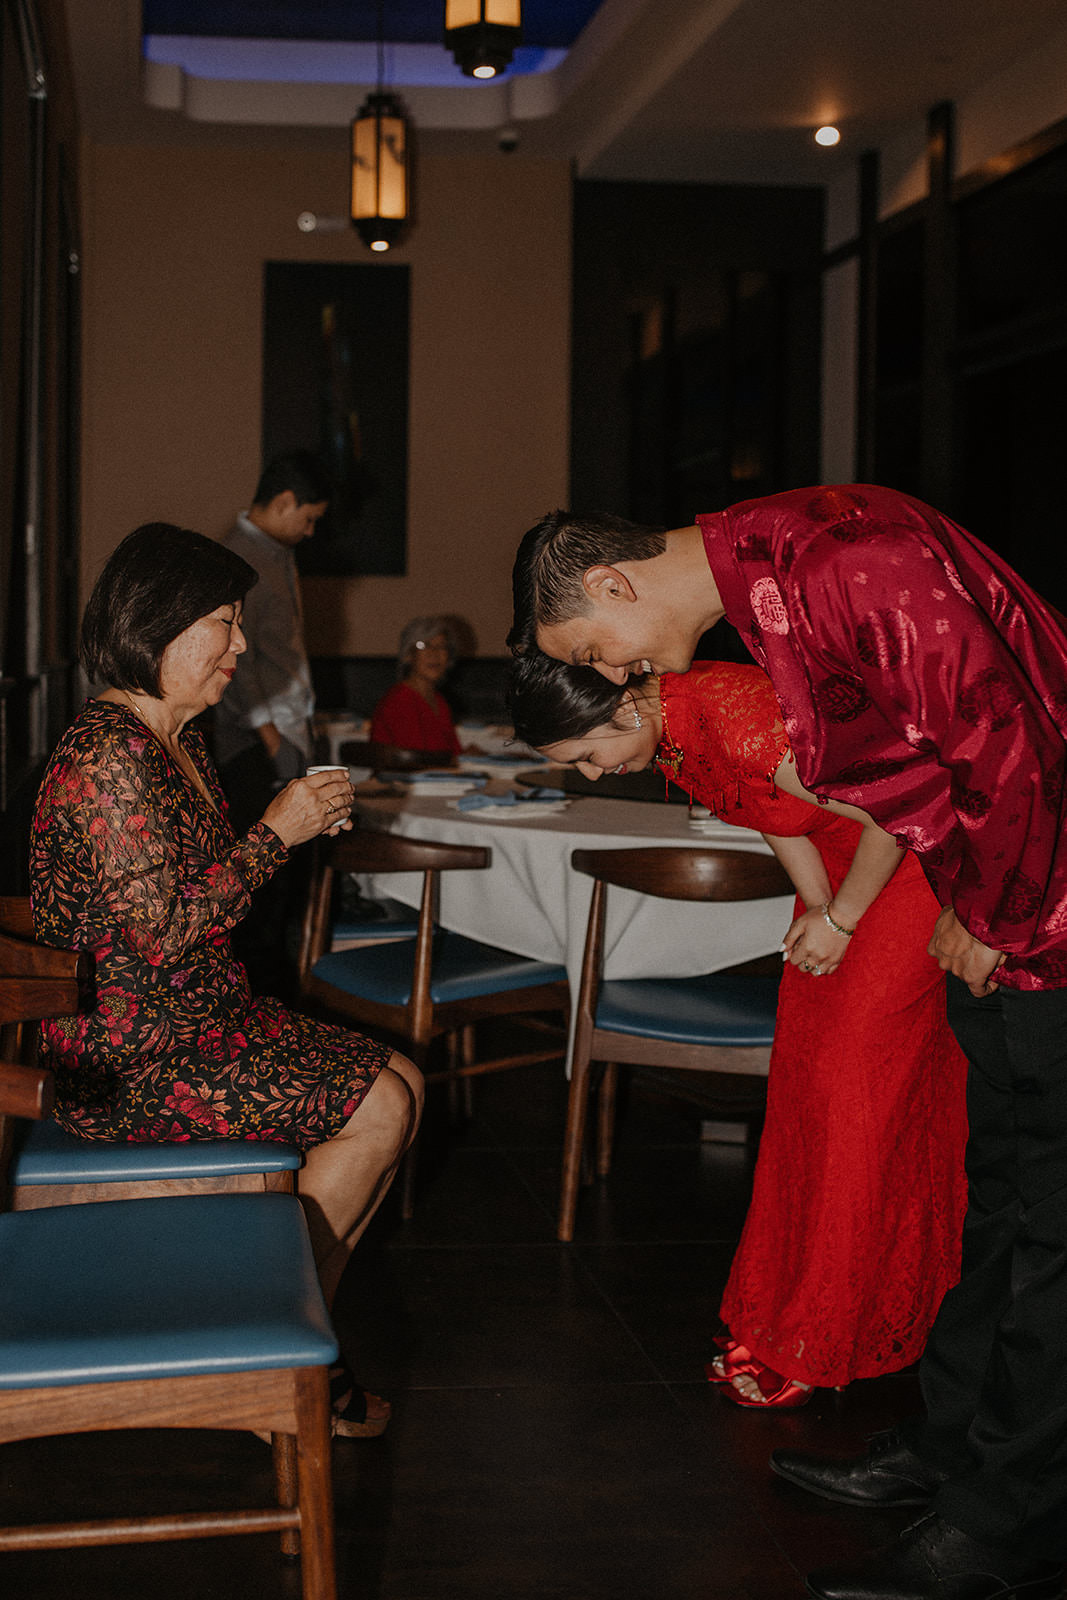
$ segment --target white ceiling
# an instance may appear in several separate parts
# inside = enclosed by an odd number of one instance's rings
[[[485,84],[458,77],[454,87],[414,85],[401,90],[426,149],[495,151],[498,128],[513,124],[525,154],[574,159],[582,176],[618,179],[816,183],[827,179],[864,149],[917,122],[936,101],[959,99],[1066,26],[1062,0],[703,0],[606,0],[565,61],[546,75]],[[139,0],[66,0],[79,110],[85,132],[101,142],[333,144],[372,83],[241,82],[146,67],[142,61]],[[835,151],[821,151],[810,139],[815,125],[837,121],[844,137]]]

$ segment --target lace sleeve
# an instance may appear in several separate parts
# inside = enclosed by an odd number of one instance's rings
[[[666,675],[660,684],[667,752],[674,746],[674,760],[664,762],[675,771],[680,782],[717,811],[743,784],[762,783],[773,789],[773,776],[789,747],[780,710],[768,677],[755,665],[720,662],[695,663],[686,675]]]
[[[87,740],[49,770],[38,804],[30,856],[35,920],[42,935],[91,949],[119,939],[140,957],[154,964],[166,963],[212,935],[230,931],[247,913],[251,891],[270,875],[288,854],[278,837],[259,823],[228,854],[217,860],[180,823],[181,795],[154,740],[126,736]]]

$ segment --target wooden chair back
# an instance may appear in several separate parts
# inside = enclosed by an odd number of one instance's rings
[[[33,922],[31,902],[29,896],[8,896],[0,896],[0,931],[13,937],[34,940],[36,936]]]
[[[84,954],[48,947],[30,939],[12,937],[0,928],[0,1026],[21,1027],[24,1023],[55,1015],[67,1014],[78,1009],[79,996],[87,981],[88,961]]]
[[[744,851],[718,847],[663,847],[600,850],[576,849],[571,854],[571,866],[596,880],[589,913],[576,1015],[593,1027],[602,965],[608,887],[617,887],[664,899],[725,903],[777,897],[794,893],[793,883],[775,856],[759,851]]]
[[[0,1051],[6,1061],[29,1065],[33,1047],[34,1029],[29,1025],[49,1016],[75,1013],[88,982],[89,962],[83,954],[43,946],[31,938],[13,937],[7,930],[9,925],[4,919],[4,907],[17,906],[21,914],[11,916],[11,926],[26,926],[20,909],[24,903],[28,914],[28,902],[3,899],[0,903]]]
[[[209,1192],[293,1192],[299,1153],[283,1145],[211,1142],[210,1155],[206,1145],[181,1144],[153,1147],[161,1157],[149,1172],[144,1159],[150,1147],[117,1145],[110,1150],[110,1164],[120,1175],[85,1176],[86,1146],[55,1131],[58,1148],[49,1146],[45,1163],[39,1141],[33,1151],[37,1172],[30,1177],[26,1150],[13,1177],[8,1201],[14,1211],[116,1199],[151,1198]],[[74,1014],[85,1000],[90,986],[90,960],[86,954],[52,948],[36,941],[29,897],[0,895],[0,1055],[9,1062],[33,1065],[36,1052],[36,1022],[44,1018]],[[43,1164],[51,1169],[42,1176]]]
[[[527,987],[502,985],[491,992],[435,1004],[432,991],[435,921],[440,874],[452,870],[484,870],[492,862],[489,848],[417,839],[358,827],[351,832],[319,842],[312,873],[298,963],[301,994],[309,1007],[392,1040],[426,1072],[426,1082],[446,1081],[455,1109],[460,1082],[468,1095],[471,1077],[559,1059],[563,1038],[559,1028],[544,1025],[538,1013],[568,1011],[570,993],[562,976]],[[336,873],[421,873],[423,878],[416,938],[392,947],[395,951],[412,944],[409,997],[406,1004],[383,1002],[368,991],[353,994],[328,982],[314,970],[329,948],[334,879]],[[529,1030],[548,1032],[549,1042],[538,1049],[483,1056],[476,1049],[475,1027],[478,1022],[503,1015],[515,1015]],[[415,1145],[405,1156],[401,1187],[403,1216],[412,1215]],[[447,1065],[443,1070],[427,1071],[426,1064],[432,1042],[443,1035],[447,1042]]]
[[[575,1037],[564,1146],[557,1237],[568,1242],[573,1234],[594,1060],[604,1063],[598,1094],[596,1172],[607,1177],[611,1163],[616,1082],[619,1064],[758,1077],[766,1075],[770,1047],[673,1042],[668,1038],[611,1032],[596,1023],[603,962],[608,889],[614,887],[669,900],[726,904],[793,894],[792,882],[776,858],[761,851],[743,851],[712,847],[664,847],[603,850],[578,849],[571,853],[572,867],[594,878],[576,1009]]]
[[[572,867],[607,884],[658,897],[681,900],[725,902],[777,897],[792,892],[792,883],[776,858],[761,851],[736,850],[717,847],[666,847],[601,850],[577,849],[571,853]]]
[[[86,960],[75,953],[31,946],[0,934],[0,1039],[21,1044],[25,1024],[50,1015],[76,1012],[85,978]],[[54,1100],[54,1082],[50,1072],[6,1055],[0,1062],[0,1202],[8,1203],[7,1169],[11,1151],[11,1120],[18,1118],[40,1120],[50,1114]]]
[[[308,898],[306,903],[298,960],[300,988],[306,990],[313,967],[329,947],[334,885],[337,873],[370,874],[417,872],[424,875],[415,961],[418,972],[428,968],[439,873],[450,870],[482,870],[491,864],[491,850],[480,846],[464,846],[438,841],[417,840],[356,826],[352,832],[316,842]]]

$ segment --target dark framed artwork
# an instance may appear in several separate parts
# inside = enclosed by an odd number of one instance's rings
[[[263,365],[263,461],[290,450],[311,449],[323,459],[334,486],[327,514],[298,552],[299,570],[308,575],[404,575],[406,568],[407,453],[410,269],[404,265],[269,262],[265,263]]]

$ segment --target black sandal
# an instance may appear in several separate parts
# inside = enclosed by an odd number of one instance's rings
[[[391,1416],[391,1406],[379,1396],[371,1396],[358,1385],[346,1363],[342,1362],[330,1369],[330,1393],[332,1416],[332,1430],[335,1437],[360,1438],[377,1437],[385,1431]],[[376,1417],[368,1417],[368,1400],[374,1400],[385,1409],[383,1414]]]

